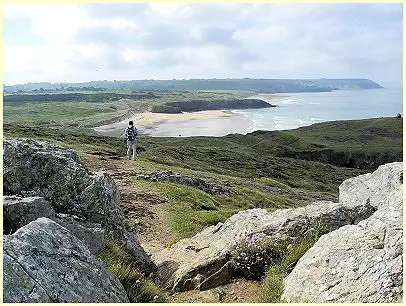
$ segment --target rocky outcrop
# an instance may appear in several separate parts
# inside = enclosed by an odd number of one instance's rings
[[[158,266],[158,272],[162,286],[179,291],[194,289],[207,289],[224,283],[233,276],[233,270],[230,266],[230,255],[242,239],[262,238],[268,236],[293,242],[310,230],[323,223],[330,232],[347,224],[353,224],[370,216],[376,209],[367,202],[346,205],[330,202],[319,202],[306,207],[291,209],[285,209],[269,212],[263,209],[253,209],[240,212],[234,215],[225,222],[207,228],[200,233],[191,238],[184,239],[175,244],[170,248],[153,255],[153,259]]]
[[[170,171],[161,171],[159,172],[152,173],[148,175],[140,175],[136,177],[139,179],[144,179],[154,181],[165,181],[188,186],[196,188],[204,192],[215,195],[227,195],[232,193],[231,189],[226,187],[219,184],[208,182],[202,179],[188,176],[177,173]]]
[[[51,219],[70,231],[74,235],[86,245],[92,254],[96,254],[103,250],[104,246],[105,236],[105,231],[100,224],[88,222],[84,218],[80,218],[74,215],[65,214],[61,213],[58,213]]]
[[[228,100],[196,100],[173,102],[168,102],[163,105],[159,105],[152,107],[152,112],[161,113],[170,113],[193,112],[207,110],[214,110],[237,109],[266,108],[273,107],[277,107],[259,99],[230,99]]]
[[[103,264],[92,255],[87,247],[68,230],[48,218],[40,218],[17,230],[13,235],[4,236],[3,241],[4,245],[3,260],[4,302],[10,303],[31,302],[59,302],[74,303],[85,302],[89,303],[102,302],[128,302],[128,298],[119,280],[107,271]]]
[[[90,237],[99,237],[102,232],[97,228],[97,224],[101,225],[107,236],[117,241],[133,255],[134,261],[138,263],[141,270],[150,273],[156,270],[156,267],[140,245],[134,234],[126,230],[123,222],[124,218],[119,205],[119,194],[117,186],[109,175],[105,173],[92,174],[80,163],[77,154],[71,150],[61,148],[48,143],[25,139],[4,140],[4,152],[3,187],[5,195],[24,195],[28,194],[42,197],[49,202],[56,213],[75,216],[76,220],[72,219],[63,221],[63,217],[55,220],[59,223],[69,228],[69,224],[76,223],[72,228],[81,228],[80,233],[76,232],[81,238]]]
[[[18,229],[23,226],[41,217],[53,218],[55,214],[51,204],[42,197],[35,196],[31,197],[9,196],[5,196],[3,199],[3,234],[9,234],[13,233]]]
[[[339,202],[350,205],[357,202],[364,202],[368,201],[379,210],[382,206],[386,206],[389,194],[393,191],[397,190],[401,184],[403,184],[403,162],[396,162],[380,166],[375,172],[348,179],[341,184],[339,188]]]
[[[377,209],[373,215],[355,225],[347,225],[323,236],[315,244],[299,261],[297,265],[285,280],[285,287],[282,299],[289,302],[364,302],[368,303],[383,302],[402,302],[403,269],[402,264],[403,245],[402,214],[403,190],[403,163],[392,163],[380,167],[373,173],[359,176],[345,181],[340,187],[340,202],[344,205],[353,205],[357,203],[368,203]]]

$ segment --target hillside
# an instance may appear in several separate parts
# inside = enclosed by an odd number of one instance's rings
[[[173,225],[181,234],[194,233],[206,225],[213,224],[229,216],[235,211],[252,207],[261,207],[268,208],[304,205],[315,199],[332,199],[337,196],[339,184],[347,178],[376,169],[379,164],[402,160],[402,118],[382,118],[374,119],[323,123],[288,131],[256,132],[244,136],[236,134],[220,137],[162,138],[158,137],[139,137],[139,157],[137,163],[131,164],[125,160],[125,147],[122,139],[70,132],[66,130],[48,129],[5,124],[4,129],[6,137],[22,136],[48,140],[74,149],[81,155],[91,168],[104,169],[122,174],[116,174],[119,180],[134,180],[138,174],[148,174],[158,171],[172,171],[205,179],[212,182],[226,181],[236,193],[231,196],[208,196],[189,188],[172,189],[168,186],[136,180],[136,189],[147,186],[173,199],[177,209],[171,211]],[[181,200],[185,195],[191,200],[187,203]],[[182,209],[189,213],[178,215]]]
[[[54,90],[62,88],[75,88],[79,87],[96,88],[130,90],[176,91],[203,90],[245,90],[266,93],[312,92],[322,92],[334,90],[351,89],[364,89],[383,88],[379,84],[367,79],[267,79],[253,79],[245,78],[243,79],[201,79],[179,80],[142,80],[120,81],[95,81],[80,83],[34,83],[5,86],[5,90],[10,93],[19,91],[46,90]]]
[[[68,130],[5,124],[4,131],[6,139],[22,137],[48,141],[52,144],[75,150],[82,165],[76,169],[80,186],[88,184],[87,171],[104,171],[113,178],[118,187],[119,197],[107,195],[122,209],[125,229],[136,234],[143,249],[152,254],[155,262],[165,261],[166,255],[191,264],[190,269],[195,270],[192,259],[180,258],[177,252],[190,254],[190,250],[182,247],[184,238],[191,237],[210,227],[214,228],[221,222],[235,222],[241,227],[238,217],[245,216],[253,222],[259,218],[264,218],[264,232],[273,227],[266,219],[274,213],[279,221],[294,228],[296,223],[290,222],[280,209],[291,209],[307,225],[307,214],[324,218],[322,214],[327,209],[332,216],[341,215],[331,219],[333,223],[348,224],[358,217],[359,211],[352,208],[347,212],[336,211],[337,204],[325,201],[338,202],[339,187],[345,180],[366,173],[384,163],[402,160],[402,118],[380,118],[364,120],[328,122],[288,131],[259,131],[246,135],[234,134],[222,137],[161,138],[153,137],[139,137],[138,158],[136,162],[126,160],[123,140],[116,137],[106,137]],[[263,297],[262,283],[271,295],[274,286],[270,275],[262,282],[238,278],[217,288],[206,291],[188,291],[167,296],[142,277],[136,271],[129,274],[128,269],[135,265],[117,246],[106,240],[104,251],[97,256],[105,262],[106,266],[128,286],[127,278],[136,277],[148,291],[144,297],[135,291],[132,301],[148,301],[156,295],[174,302],[208,301],[213,302],[223,299],[215,297],[219,289],[228,291],[225,301],[235,301],[234,292],[240,292],[238,299],[245,302],[274,301],[280,299],[280,295]],[[7,152],[16,159],[14,163],[6,160],[11,170],[18,163],[23,170],[26,158],[32,167],[40,167],[47,155],[40,153],[37,158]],[[15,194],[14,187],[13,171],[8,171],[10,185],[3,187],[11,204],[21,201]],[[71,158],[71,154],[51,146],[56,153],[48,155],[55,164],[61,163],[60,155]],[[375,210],[365,201],[359,203],[363,218],[369,217]],[[297,251],[296,260],[320,237],[315,236]],[[50,181],[55,185],[66,170],[63,165],[58,173],[45,167],[55,178]],[[21,180],[25,196],[31,181]],[[55,210],[64,213],[69,206],[58,206],[54,202]],[[98,219],[99,215],[86,212],[87,217]],[[322,201],[320,208],[311,206],[314,201]],[[102,245],[99,240],[91,241],[92,245],[97,244],[98,251]],[[74,187],[62,185],[66,193]],[[204,252],[217,252],[215,248],[211,247]],[[85,191],[87,201],[93,199]],[[201,252],[202,260],[206,262],[206,256]],[[48,174],[44,173],[44,179],[50,180]],[[30,144],[35,152],[37,145]],[[198,237],[206,237],[203,231]],[[209,269],[218,269],[216,264]],[[344,160],[347,167],[340,165]],[[66,200],[61,193],[61,201]],[[36,175],[34,169],[30,175]],[[19,150],[26,150],[16,145]]]

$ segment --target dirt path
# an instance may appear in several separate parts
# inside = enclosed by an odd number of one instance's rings
[[[151,188],[144,184],[136,178],[141,172],[136,163],[125,158],[113,159],[108,159],[93,156],[85,161],[90,169],[98,171],[105,171],[109,173],[117,184],[120,194],[120,203],[129,229],[135,232],[141,244],[145,250],[154,253],[178,240],[176,234],[170,231],[167,208],[168,203],[164,197]]]
[[[242,279],[234,279],[228,284],[204,291],[193,290],[184,292],[176,293],[170,297],[172,303],[256,303],[261,302],[261,290],[259,281],[250,281]]]
[[[120,203],[129,229],[135,232],[143,248],[153,254],[177,241],[178,237],[169,228],[169,224],[167,208],[168,203],[164,197],[135,178],[142,172],[133,161],[129,161],[125,158],[113,159],[92,156],[84,159],[84,164],[93,171],[106,171],[112,176],[118,187],[120,192]],[[260,282],[241,279],[234,279],[230,283],[219,287],[204,291],[195,290],[177,293],[168,296],[169,302],[180,303],[189,303],[193,302],[208,303],[217,303],[221,302],[230,303],[250,303],[259,302],[260,292]]]

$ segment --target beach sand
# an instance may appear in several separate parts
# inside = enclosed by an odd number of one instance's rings
[[[232,111],[210,110],[211,111],[190,112],[186,112],[179,114],[165,114],[148,112],[139,114],[125,120],[118,122],[94,128],[97,133],[101,135],[112,136],[119,136],[123,135],[129,121],[132,120],[139,131],[140,135],[146,135],[172,137],[186,136],[221,136],[233,133],[243,133],[249,123],[242,115],[232,113]]]
[[[253,124],[250,119],[238,113],[231,110],[208,110],[210,111],[186,112],[179,114],[167,114],[146,112],[146,113],[137,114],[123,121],[97,127],[93,129],[99,134],[107,136],[120,136],[124,135],[124,130],[128,125],[128,121],[132,120],[139,131],[139,135],[144,135],[168,137],[210,136],[222,136],[234,133],[245,134],[251,131]],[[275,104],[283,98],[276,96],[267,95],[264,97],[257,95],[249,98],[258,98],[270,103]]]

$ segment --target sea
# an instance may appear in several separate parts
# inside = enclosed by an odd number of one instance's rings
[[[250,98],[258,98],[278,106],[273,108],[241,110],[232,110],[233,113],[244,117],[249,124],[245,128],[244,133],[248,133],[256,130],[287,130],[322,122],[340,120],[347,120],[386,117],[394,117],[399,113],[403,115],[403,101],[402,88],[382,88],[380,89],[358,90],[339,90],[330,92],[273,94],[260,94]],[[279,98],[275,100],[275,96]]]
[[[365,119],[369,118],[394,117],[399,113],[403,115],[402,88],[383,88],[381,89],[357,90],[339,90],[330,92],[259,94],[248,98],[257,98],[278,106],[273,108],[238,110],[224,111],[235,115],[233,116],[214,118],[207,120],[191,120],[180,122],[165,121],[157,124],[152,130],[142,132],[147,135],[168,137],[221,136],[234,133],[245,134],[258,130],[287,130],[322,122],[340,120]]]

